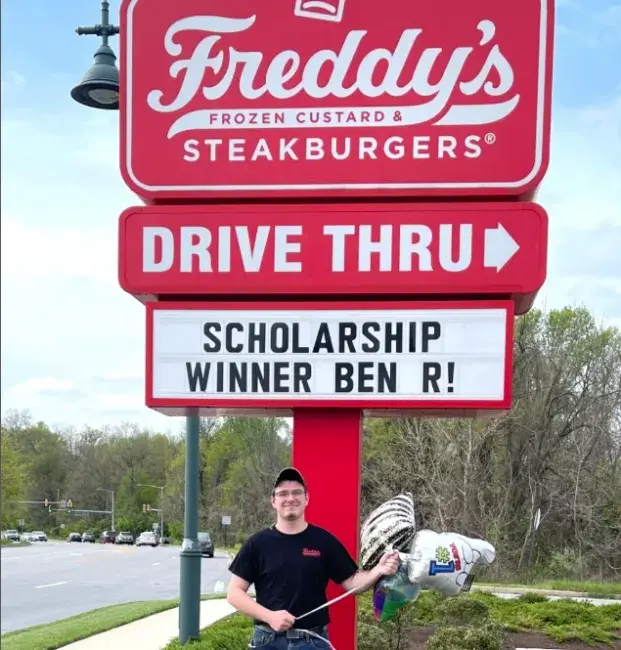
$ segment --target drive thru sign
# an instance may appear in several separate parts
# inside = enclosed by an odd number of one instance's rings
[[[124,0],[122,8],[121,60],[121,171],[130,188],[147,199],[201,199],[218,197],[432,195],[526,195],[538,186],[547,168],[550,114],[553,0],[526,0],[515,2],[445,0],[440,8],[435,2],[335,0],[319,3],[302,0],[237,0],[233,2]]]
[[[121,216],[119,231],[119,282],[124,289],[136,296],[207,295],[291,295],[293,286],[296,295],[398,295],[402,296],[454,294],[515,296],[517,314],[528,309],[536,292],[540,289],[546,276],[547,215],[541,207],[532,203],[465,203],[290,206],[144,206],[127,209]]]

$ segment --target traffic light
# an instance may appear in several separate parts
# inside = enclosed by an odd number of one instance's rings
[[[150,511],[150,504],[147,504],[146,506],[146,510],[149,511]]]
[[[47,507],[49,506],[49,502],[48,498],[45,498],[44,504],[46,508]]]
[[[67,502],[67,508],[70,515],[73,507],[73,504],[72,499],[68,499]]]
[[[52,512],[52,508],[50,504],[48,507],[48,513],[51,514]]]

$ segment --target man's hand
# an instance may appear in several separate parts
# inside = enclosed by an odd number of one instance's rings
[[[287,610],[273,611],[266,622],[267,622],[271,628],[278,632],[282,632],[291,628],[296,620]]]
[[[378,564],[378,570],[381,574],[385,576],[394,575],[397,571],[399,567],[399,557],[398,552],[394,551],[389,551],[384,554],[381,558]]]

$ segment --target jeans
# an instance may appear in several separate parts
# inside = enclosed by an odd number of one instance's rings
[[[314,633],[324,638],[322,639],[294,630],[286,632],[277,633],[269,628],[261,626],[254,626],[252,639],[248,647],[264,650],[331,650],[329,643],[324,639],[328,639],[327,627],[322,627],[308,628]]]

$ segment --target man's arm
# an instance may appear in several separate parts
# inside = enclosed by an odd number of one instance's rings
[[[238,576],[232,574],[227,591],[227,601],[240,612],[255,619],[267,622],[269,616],[271,611],[260,605],[247,593],[250,586],[249,582]]]
[[[377,566],[368,571],[359,571],[342,583],[343,588],[347,591],[354,589],[356,593],[363,593],[369,589],[384,575],[380,567]]]
[[[383,555],[378,564],[372,569],[368,571],[359,571],[340,584],[348,591],[355,589],[356,593],[362,593],[371,588],[380,579],[385,576],[394,574],[398,569],[398,553],[390,551]]]
[[[227,601],[238,611],[254,619],[264,622],[277,632],[283,631],[289,629],[296,620],[289,612],[283,610],[275,612],[264,607],[259,604],[247,593],[251,583],[238,576],[233,574],[230,580],[227,592]]]

